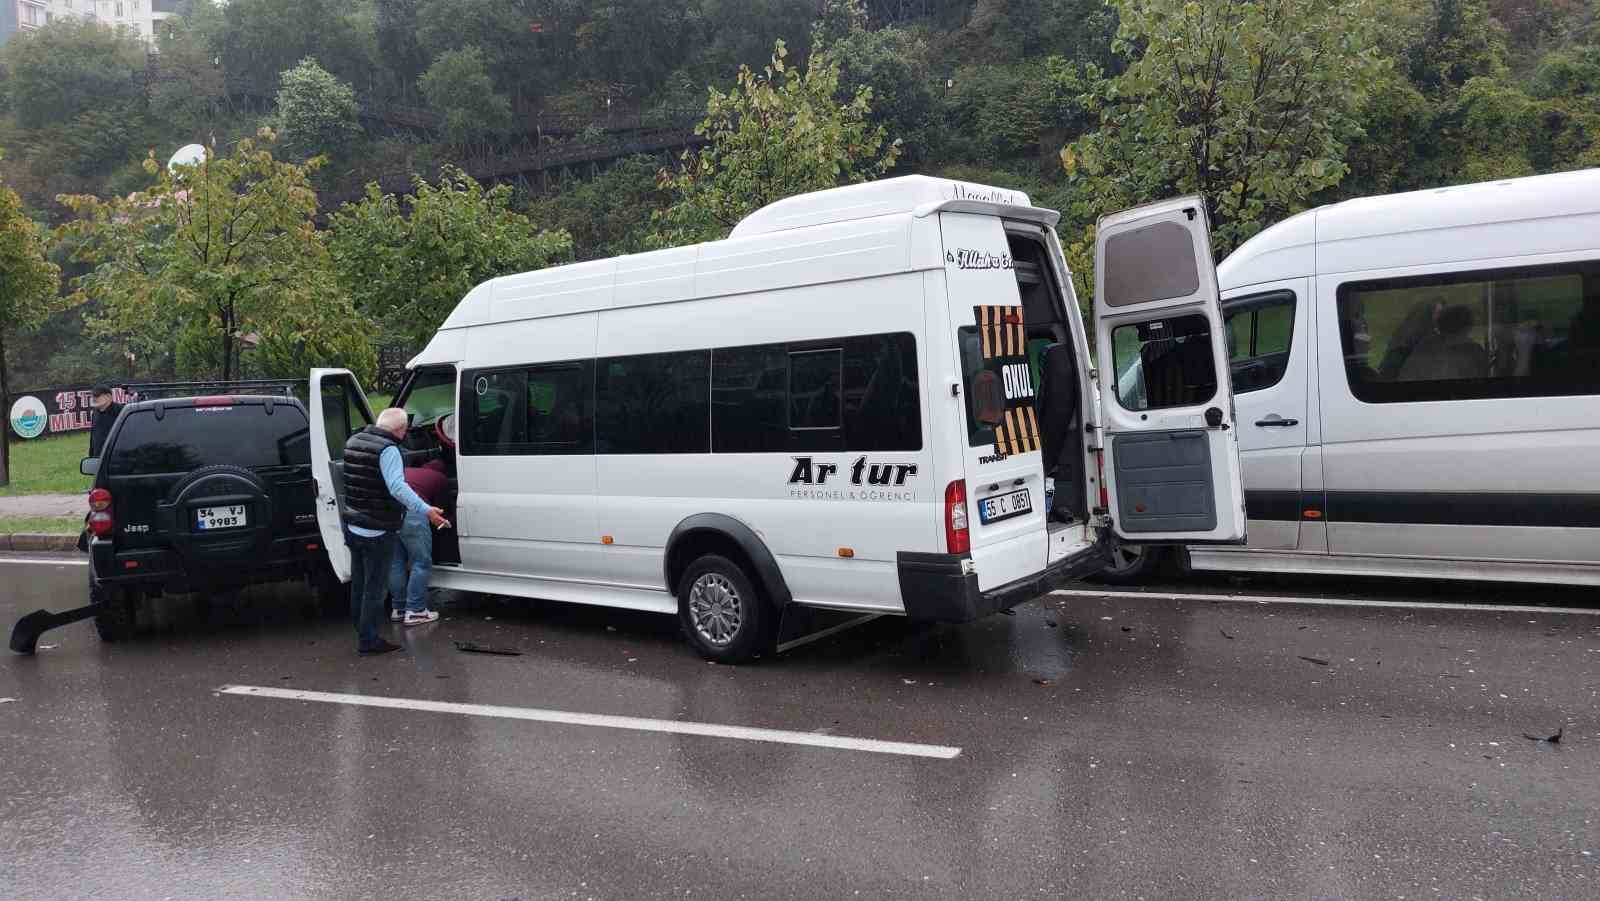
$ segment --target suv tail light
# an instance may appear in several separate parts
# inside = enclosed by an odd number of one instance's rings
[[[964,480],[955,480],[948,485],[945,494],[945,526],[948,552],[952,554],[965,554],[970,552],[970,534],[968,528],[968,517],[966,499],[966,489]]]
[[[89,496],[90,513],[88,519],[88,527],[93,534],[98,537],[104,537],[110,534],[114,528],[114,521],[112,513],[112,496],[106,488],[95,488]]]

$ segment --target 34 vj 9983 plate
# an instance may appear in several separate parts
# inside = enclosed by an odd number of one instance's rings
[[[196,508],[196,530],[205,531],[243,527],[248,525],[248,516],[247,507],[243,505],[224,506]]]

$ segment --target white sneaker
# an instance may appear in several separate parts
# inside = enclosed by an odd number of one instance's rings
[[[437,612],[430,610],[426,610],[419,612],[405,612],[403,621],[405,626],[412,626],[430,623],[438,620],[440,616]]]
[[[401,609],[391,609],[389,617],[391,622],[400,623],[404,621],[405,617],[405,612]]]

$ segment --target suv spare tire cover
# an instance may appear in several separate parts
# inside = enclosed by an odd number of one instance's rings
[[[175,484],[161,505],[170,516],[162,518],[171,525],[168,534],[175,549],[190,565],[251,565],[265,562],[271,541],[273,517],[271,498],[265,483],[250,470],[234,465],[218,464],[197,468]],[[247,524],[241,528],[211,533],[197,531],[192,526],[192,508],[211,505],[243,505],[247,507]]]

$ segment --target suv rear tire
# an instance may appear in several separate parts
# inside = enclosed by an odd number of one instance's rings
[[[740,663],[771,651],[775,644],[778,616],[738,564],[721,555],[709,554],[695,560],[680,579],[678,593],[680,626],[687,640],[706,659],[721,663]]]
[[[136,628],[137,612],[140,596],[135,590],[123,588],[91,589],[91,601],[104,604],[94,618],[96,630],[102,642],[113,643],[124,641],[132,637]]]

